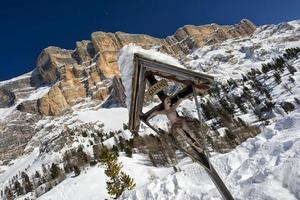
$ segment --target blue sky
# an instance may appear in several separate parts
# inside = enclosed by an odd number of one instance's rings
[[[126,0],[12,0],[2,0],[0,6],[0,80],[8,79],[32,70],[35,68],[35,62],[37,57],[42,49],[48,46],[57,46],[69,49],[74,49],[76,40],[90,39],[91,32],[102,30],[108,32],[122,31],[132,33],[143,33],[158,37],[163,37],[173,34],[177,28],[186,24],[200,25],[209,23],[228,24],[238,23],[242,19],[246,17],[258,25],[265,24],[277,23],[296,19],[300,19],[300,0],[250,0],[246,1],[240,0]]]

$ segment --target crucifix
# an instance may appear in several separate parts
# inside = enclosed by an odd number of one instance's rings
[[[129,121],[128,125],[130,131],[137,134],[140,126],[140,121],[143,122],[159,135],[168,136],[172,139],[172,144],[178,149],[202,166],[209,176],[219,191],[224,200],[234,200],[230,192],[212,165],[209,159],[209,153],[203,136],[204,132],[204,123],[201,119],[199,108],[200,108],[197,96],[205,94],[214,82],[214,77],[203,73],[199,73],[148,58],[140,54],[134,54],[134,73],[132,79],[132,89],[129,116]],[[198,119],[193,119],[186,117],[179,116],[175,108],[185,99],[189,98],[193,96],[197,109]],[[170,125],[169,132],[163,130],[150,125],[149,120],[158,114],[165,114],[167,117]],[[161,102],[150,110],[144,113],[142,111],[144,99],[147,99],[155,95],[158,97]],[[167,95],[163,89],[168,85],[166,81],[173,81],[181,84],[185,86],[173,95]],[[146,93],[146,85],[148,85],[148,90]],[[158,77],[162,80],[159,80],[155,77]]]

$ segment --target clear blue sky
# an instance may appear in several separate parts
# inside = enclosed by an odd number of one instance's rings
[[[200,25],[209,23],[228,24],[238,23],[242,18],[248,18],[258,25],[263,24],[277,23],[296,19],[300,19],[300,0],[190,0],[1,0],[0,9],[0,80],[5,80],[32,70],[35,68],[35,61],[41,50],[48,46],[57,46],[69,49],[74,49],[76,40],[90,39],[91,32],[102,30],[108,32],[122,31],[132,33],[143,33],[158,37],[164,37],[174,33],[177,28],[186,24]]]

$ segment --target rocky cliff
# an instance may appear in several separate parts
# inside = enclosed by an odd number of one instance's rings
[[[231,38],[244,37],[251,35],[256,29],[255,25],[248,20],[242,20],[239,24],[230,26],[222,26],[215,24],[200,26],[187,25],[177,30],[173,36],[169,36],[165,39],[159,39],[147,35],[135,34],[131,34],[120,32],[113,33],[97,32],[92,33],[91,37],[91,41],[84,41],[76,42],[76,50],[66,50],[55,47],[49,47],[43,50],[37,60],[37,68],[43,82],[46,83],[53,83],[58,82],[49,92],[48,94],[37,102],[38,111],[42,114],[47,115],[55,115],[59,114],[65,109],[86,97],[102,100],[108,95],[107,87],[102,82],[106,79],[119,74],[119,70],[117,62],[118,51],[124,46],[131,43],[141,46],[147,49],[157,45],[163,51],[179,58],[192,52],[193,50],[206,45],[215,44]]]
[[[207,45],[217,44],[231,38],[249,37],[256,30],[256,26],[248,20],[242,20],[239,24],[222,26],[215,24],[201,26],[187,25],[177,30],[174,35],[162,39],[140,34],[131,34],[120,32],[113,33],[95,32],[91,34],[91,40],[77,41],[75,50],[67,50],[56,47],[49,47],[44,49],[37,58],[36,65],[36,69],[32,72],[12,80],[0,83],[0,106],[3,110],[4,115],[0,121],[0,159],[7,159],[17,157],[23,150],[29,140],[38,131],[33,125],[44,116],[57,116],[61,115],[65,112],[72,111],[72,107],[82,102],[90,100],[96,104],[105,107],[120,106],[124,106],[124,97],[122,85],[118,78],[119,72],[119,68],[117,62],[118,52],[124,46],[131,43],[141,46],[147,49],[154,47],[180,59],[184,57],[200,47]],[[8,117],[5,116],[12,112]]]

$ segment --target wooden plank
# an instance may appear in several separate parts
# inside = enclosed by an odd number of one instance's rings
[[[192,86],[187,86],[187,87],[181,90],[176,94],[170,97],[171,99],[171,104],[173,104],[177,103],[180,99],[184,99],[187,98],[192,95],[193,91]],[[142,114],[143,117],[147,119],[151,114],[157,111],[161,111],[164,110],[164,106],[163,102],[162,102],[147,112],[148,113]]]
[[[140,54],[135,54],[136,58],[137,57],[141,63],[147,67],[147,70],[161,72],[171,75],[175,75],[180,79],[187,80],[191,80],[196,84],[207,82],[207,83],[211,83],[214,81],[214,77],[210,75],[202,73],[197,72],[190,70],[182,68],[172,65],[160,62],[159,61],[147,58]]]
[[[139,78],[140,65],[139,60],[137,56],[134,56],[134,74],[132,78],[132,90],[130,106],[129,117],[129,122],[128,127],[129,125],[129,130],[136,132],[137,127],[136,124],[136,116],[138,113],[136,109],[137,93],[138,88]]]
[[[149,85],[153,85],[157,83],[158,82],[152,73],[148,73],[147,77],[146,75],[148,82],[151,84]],[[163,91],[161,91],[157,93],[158,96],[161,101],[162,101],[164,100],[166,96]]]

